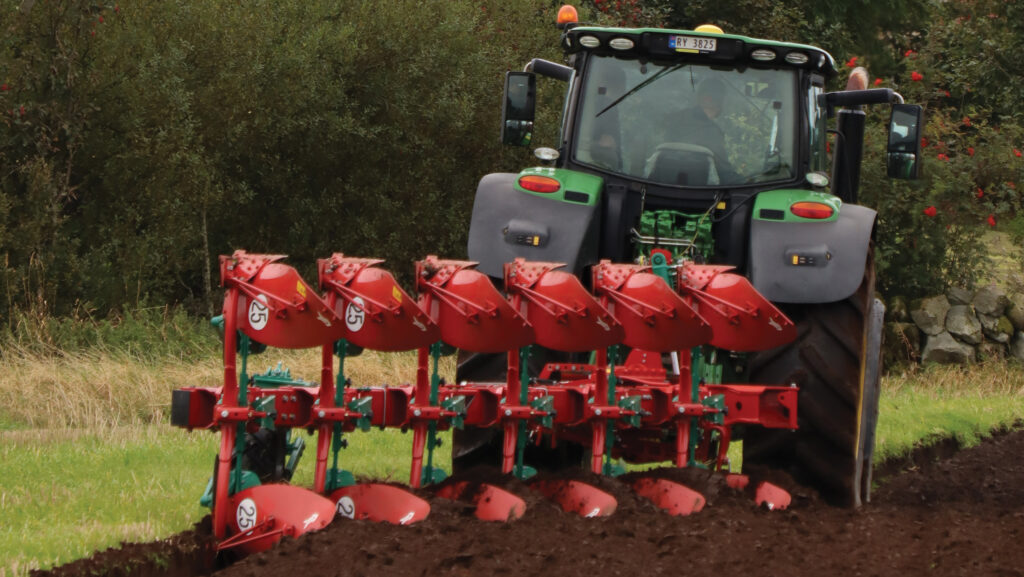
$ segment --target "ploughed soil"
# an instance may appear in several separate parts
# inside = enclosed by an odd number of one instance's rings
[[[422,523],[404,527],[339,518],[323,531],[283,542],[275,548],[220,569],[217,574],[235,577],[291,575],[326,576],[542,575],[546,577],[624,575],[784,575],[788,577],[835,575],[917,575],[1024,576],[1024,430],[1000,433],[975,448],[955,452],[955,443],[946,443],[900,463],[889,463],[875,474],[886,476],[868,504],[854,511],[830,507],[810,491],[778,477],[771,479],[792,491],[794,503],[785,511],[756,507],[749,496],[726,487],[721,477],[696,471],[667,471],[657,475],[686,482],[704,491],[709,504],[702,512],[688,517],[671,517],[629,492],[622,482],[578,473],[572,478],[593,482],[619,499],[618,511],[608,518],[583,518],[563,512],[513,479],[502,484],[528,501],[525,517],[510,523],[485,523],[474,518],[470,507],[435,497],[430,517]],[[199,575],[210,571],[209,527],[203,525],[161,542],[125,545],[38,575]]]

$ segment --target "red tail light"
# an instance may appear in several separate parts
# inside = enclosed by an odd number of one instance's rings
[[[553,193],[558,191],[561,187],[560,182],[554,178],[535,175],[526,175],[519,178],[518,183],[521,187],[532,192],[545,193]]]
[[[812,202],[798,202],[790,206],[790,211],[795,215],[803,218],[816,219],[827,219],[833,216],[834,210],[832,206],[824,203]]]

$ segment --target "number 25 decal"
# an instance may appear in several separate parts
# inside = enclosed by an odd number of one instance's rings
[[[236,519],[239,530],[243,532],[250,530],[256,525],[257,509],[255,502],[251,498],[246,498],[239,503],[236,512]]]
[[[250,302],[248,313],[248,321],[252,329],[259,331],[266,327],[269,317],[268,307],[266,305],[266,295],[260,295]]]

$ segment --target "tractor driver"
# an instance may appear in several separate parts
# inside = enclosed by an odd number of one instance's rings
[[[681,131],[680,135],[684,141],[705,147],[714,154],[715,167],[722,183],[735,182],[737,174],[729,161],[725,145],[725,138],[723,130],[714,120],[721,116],[726,93],[726,84],[718,78],[709,78],[702,81],[697,88],[695,105],[684,110],[678,118],[669,125],[678,127]]]

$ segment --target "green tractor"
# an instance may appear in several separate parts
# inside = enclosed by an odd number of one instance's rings
[[[876,211],[857,204],[865,120],[864,105],[883,104],[891,106],[886,172],[892,178],[915,179],[919,171],[922,110],[889,89],[866,89],[866,73],[856,72],[847,90],[826,92],[826,82],[837,75],[834,58],[821,48],[727,34],[712,25],[690,30],[611,28],[561,23],[565,65],[534,58],[523,71],[506,73],[501,140],[511,146],[530,146],[534,134],[537,76],[554,80],[564,93],[559,140],[534,150],[541,164],[516,173],[489,173],[478,184],[469,235],[468,254],[489,277],[501,278],[503,264],[516,258],[563,263],[583,280],[601,259],[673,267],[687,261],[731,265],[797,324],[799,336],[793,343],[764,352],[742,354],[705,346],[695,353],[704,381],[794,384],[799,387],[799,428],[794,431],[748,427],[742,431],[744,466],[761,465],[785,470],[835,504],[857,506],[868,499],[879,390],[883,304],[875,298],[873,245]],[[453,456],[456,468],[471,463],[473,455],[495,449],[492,432],[472,429],[455,433]],[[458,379],[497,379],[505,373],[500,356],[469,355],[460,358]],[[563,444],[531,458],[567,462],[583,456]],[[536,362],[559,360],[555,353],[534,355]],[[829,132],[835,135],[830,167]]]

